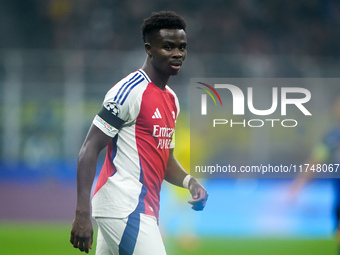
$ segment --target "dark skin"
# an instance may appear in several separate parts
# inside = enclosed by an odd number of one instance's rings
[[[112,138],[108,136],[92,124],[79,153],[77,171],[77,198],[76,215],[72,226],[70,242],[76,248],[87,253],[92,249],[93,235],[93,230],[91,221],[90,200],[91,188],[95,177],[97,160],[100,152],[111,142]],[[177,74],[186,56],[186,49],[187,43],[185,31],[180,29],[162,29],[146,39],[145,48],[147,55],[145,62],[142,68],[156,86],[164,91],[170,77]],[[172,184],[182,187],[183,180],[187,174],[174,156],[171,148],[166,169],[165,180]],[[198,211],[203,210],[207,200],[208,195],[205,189],[196,179],[192,178],[189,183],[189,190],[192,196],[192,200],[188,201],[192,206],[192,209]]]

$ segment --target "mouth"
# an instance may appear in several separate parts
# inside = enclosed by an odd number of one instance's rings
[[[176,70],[179,70],[181,68],[182,62],[180,61],[174,61],[170,63],[171,67]]]

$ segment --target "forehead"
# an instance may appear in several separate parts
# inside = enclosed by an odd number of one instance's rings
[[[186,43],[187,41],[186,34],[184,30],[182,29],[161,29],[157,34],[155,37],[155,41],[162,42],[166,41],[175,42]]]

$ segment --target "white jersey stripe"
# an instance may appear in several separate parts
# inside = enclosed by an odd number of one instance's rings
[[[143,77],[141,79],[136,82],[136,83],[131,86],[130,87],[123,99],[123,102],[122,100],[121,105],[123,105],[126,99],[130,93],[132,89],[145,80]]]
[[[137,75],[138,77],[138,73],[136,73],[136,74],[122,85],[121,86],[118,91],[114,98],[115,103],[116,102],[122,91],[123,89],[124,91],[125,86],[131,82],[133,82],[136,77]]]
[[[136,85],[143,81],[145,79],[141,76],[143,75],[138,75],[134,80],[127,84],[124,84],[124,88],[122,92],[120,94],[116,102],[121,105],[122,105],[125,100],[124,99],[124,97],[125,99],[130,92],[132,90],[128,88],[132,88]],[[121,101],[122,99],[123,101]]]
[[[138,72],[142,74],[149,83],[151,82],[147,75],[145,74],[143,70],[139,69]]]

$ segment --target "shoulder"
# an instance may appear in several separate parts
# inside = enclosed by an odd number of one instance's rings
[[[116,103],[120,105],[123,105],[127,100],[132,98],[133,99],[139,94],[144,91],[148,84],[149,84],[149,80],[147,76],[145,75],[143,71],[139,70],[136,71],[132,73],[131,73],[127,76],[114,85],[107,93],[104,101],[111,101]]]
[[[169,95],[173,97],[177,105],[178,103],[178,98],[175,92],[174,92],[167,84],[166,89],[169,94]]]
[[[178,98],[175,92],[168,86],[166,86],[166,88],[170,96],[172,97],[176,107],[177,111],[177,113],[176,115],[177,117],[180,111],[180,106]]]
[[[177,98],[177,96],[175,92],[167,85],[166,84],[166,88],[168,92]]]

